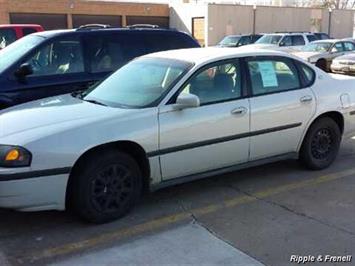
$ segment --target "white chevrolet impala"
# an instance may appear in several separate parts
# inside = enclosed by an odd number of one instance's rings
[[[85,92],[44,99],[8,109],[0,112],[0,207],[28,211],[71,208],[86,220],[99,223],[119,218],[129,211],[137,200],[144,188],[155,189],[195,179],[279,160],[293,158],[298,159],[309,169],[322,169],[330,165],[336,158],[342,138],[355,130],[355,79],[330,75],[305,62],[281,52],[250,49],[231,49],[207,48],[170,51],[143,56],[128,63],[100,84]]]

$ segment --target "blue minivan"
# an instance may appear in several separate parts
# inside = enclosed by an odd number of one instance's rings
[[[91,85],[101,80],[135,57],[154,52],[174,49],[200,47],[197,41],[187,34],[179,31],[151,27],[109,28],[83,27],[78,29],[49,31],[29,35],[17,41],[0,51],[0,109],[2,109],[22,103],[51,96],[85,90]]]

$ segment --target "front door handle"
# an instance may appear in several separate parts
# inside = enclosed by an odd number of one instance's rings
[[[243,107],[238,107],[234,109],[231,111],[231,114],[236,115],[243,115],[247,113],[247,108]]]
[[[313,100],[312,96],[308,95],[301,97],[300,100],[301,103],[307,103],[312,101]]]

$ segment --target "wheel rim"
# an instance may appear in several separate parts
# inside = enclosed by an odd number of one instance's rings
[[[312,139],[311,146],[311,152],[314,158],[321,160],[327,159],[328,157],[331,153],[333,141],[333,137],[331,132],[328,128],[324,128],[319,130],[318,130],[314,135]]]
[[[122,165],[118,164],[114,164],[106,167],[99,171],[94,178],[91,183],[91,196],[92,202],[95,208],[99,211],[105,213],[115,212],[121,210],[123,206],[125,206],[131,197],[133,191],[132,174],[130,170]]]

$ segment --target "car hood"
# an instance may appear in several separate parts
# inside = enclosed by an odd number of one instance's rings
[[[323,53],[317,52],[294,52],[293,54],[298,57],[302,59],[307,60],[312,57],[315,57],[320,55]]]
[[[56,126],[73,123],[79,124],[100,119],[104,117],[115,116],[133,111],[135,109],[126,109],[114,108],[91,103],[82,100],[69,95],[66,95],[42,99],[6,109],[0,112],[0,138],[43,127]]]

